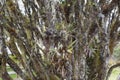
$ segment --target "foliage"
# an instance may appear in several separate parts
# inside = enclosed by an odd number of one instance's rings
[[[62,79],[71,80],[104,80],[106,76],[106,60],[113,52],[114,48],[119,41],[120,35],[119,36],[120,31],[119,29],[120,23],[119,16],[120,12],[119,10],[120,2],[117,0],[112,0],[110,3],[106,0],[59,0],[3,0],[0,3],[0,47],[0,72],[1,70],[0,77],[4,80],[12,80],[6,69],[6,64],[9,64],[10,68],[11,68],[24,80],[64,80]],[[20,8],[23,4],[22,9]],[[9,55],[11,52],[12,56]]]

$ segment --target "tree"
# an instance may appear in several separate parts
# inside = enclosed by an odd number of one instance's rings
[[[1,70],[0,76],[4,80],[12,80],[12,78],[10,77],[6,68],[6,63],[24,80],[59,80],[63,79],[70,80],[105,80],[107,70],[107,66],[106,59],[112,55],[115,45],[119,42],[120,24],[119,16],[120,12],[120,1],[116,0],[109,1],[105,0],[48,0],[2,0],[0,6],[0,11],[1,9],[0,16],[0,53],[1,51],[0,58],[0,72]],[[16,59],[15,61],[8,53],[9,53],[8,49]],[[19,6],[23,5],[22,8]]]

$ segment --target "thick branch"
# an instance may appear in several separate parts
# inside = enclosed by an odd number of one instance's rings
[[[20,68],[12,59],[8,57],[7,62],[14,71],[24,80],[27,80],[27,76],[25,74]]]

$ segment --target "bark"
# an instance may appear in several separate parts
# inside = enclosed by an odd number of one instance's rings
[[[20,68],[13,60],[8,57],[7,62],[14,71],[24,80],[26,80],[30,78],[27,76],[26,75]]]
[[[6,63],[7,60],[7,56],[8,58],[6,50],[5,40],[4,37],[5,39],[4,34],[4,30],[2,25],[0,23],[0,47],[1,45],[0,52],[3,54],[0,54],[0,59],[1,57],[0,61],[1,59],[0,63],[1,62],[0,66],[0,70],[1,72],[0,73],[0,77],[4,78],[2,79],[5,80],[12,80],[12,79],[9,75],[6,69],[6,65],[7,61]]]
[[[13,80],[9,75],[7,71],[5,71],[2,75],[2,79],[5,80]]]
[[[9,76],[6,71],[6,64],[7,62],[10,66],[22,79],[27,80],[29,79],[34,80],[57,80],[61,79],[72,80],[104,80],[106,75],[106,68],[107,64],[106,61],[107,57],[111,56],[114,48],[116,44],[119,40],[119,35],[120,31],[119,28],[120,24],[119,17],[119,4],[118,0],[113,0],[109,3],[106,2],[106,0],[101,0],[98,2],[95,0],[58,0],[60,1],[52,0],[21,0],[24,5],[25,12],[23,14],[19,7],[19,2],[16,0],[15,1],[11,0],[7,0],[2,7],[0,14],[0,22],[1,26],[0,27],[3,30],[0,30],[0,50],[2,53],[0,59],[0,61],[2,68],[0,68],[5,74],[1,74],[1,78],[5,79],[5,75],[10,80]],[[16,57],[17,62],[13,59],[11,57],[6,50],[6,46],[10,50],[13,55],[12,56]],[[20,63],[21,67],[17,65]]]

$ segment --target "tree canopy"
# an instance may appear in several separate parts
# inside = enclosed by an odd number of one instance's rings
[[[0,0],[0,77],[4,80],[14,80],[10,76],[7,70],[7,64],[24,80],[65,80],[63,79],[70,80],[103,80],[106,78],[107,70],[107,65],[106,60],[112,55],[114,48],[119,41],[120,37],[120,0],[63,0]]]

